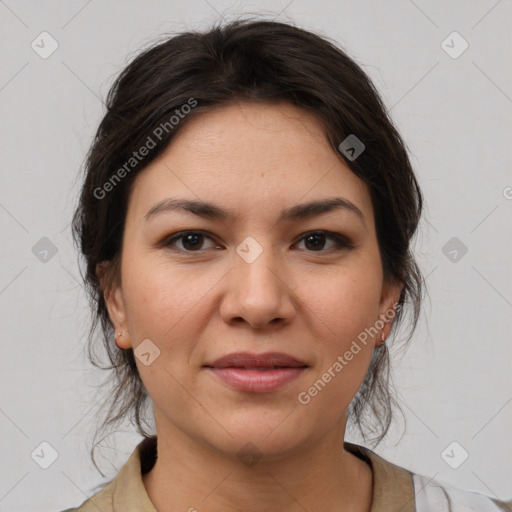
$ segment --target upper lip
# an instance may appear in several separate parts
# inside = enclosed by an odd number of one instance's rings
[[[255,368],[260,367],[307,367],[307,364],[287,354],[276,352],[269,352],[260,354],[256,354],[247,352],[239,352],[226,355],[210,363],[205,364],[205,366],[218,368],[237,367]]]

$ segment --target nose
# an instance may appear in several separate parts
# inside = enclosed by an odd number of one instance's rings
[[[255,329],[264,329],[270,326],[290,323],[295,314],[295,298],[292,290],[293,286],[282,262],[278,262],[270,249],[265,249],[254,261],[250,262],[237,254],[234,257],[234,266],[228,274],[227,290],[223,298],[220,309],[221,316],[226,323],[233,325],[246,322]]]

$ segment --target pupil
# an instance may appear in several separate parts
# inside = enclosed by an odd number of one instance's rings
[[[315,248],[321,247],[323,246],[323,242],[318,242],[318,238],[321,238],[325,236],[321,234],[315,234],[313,235],[309,235],[306,239],[306,246],[312,240],[317,239],[317,243],[314,243],[313,241],[312,246]]]
[[[201,244],[199,242],[199,237],[203,236],[202,235],[194,234],[189,234],[184,237],[184,242],[183,242],[185,247],[188,248],[194,248]],[[192,247],[190,247],[190,243],[189,243],[191,239],[193,240],[191,246]]]

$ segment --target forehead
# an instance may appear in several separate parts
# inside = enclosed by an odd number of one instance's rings
[[[341,157],[328,143],[321,121],[312,113],[284,102],[280,103],[238,103],[196,115],[185,123],[166,150],[137,176],[132,186],[129,210],[135,209],[139,218],[158,202],[170,197],[177,197],[218,203],[242,216],[261,216],[274,210],[278,212],[297,203],[342,196],[356,205],[370,221],[372,215],[372,205],[367,185],[353,173]]]

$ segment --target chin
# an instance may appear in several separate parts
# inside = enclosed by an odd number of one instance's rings
[[[304,430],[305,424],[300,431],[294,420],[290,421],[291,417],[286,418],[281,412],[279,416],[275,415],[275,419],[264,421],[264,419],[246,415],[245,419],[229,423],[230,427],[226,429],[232,436],[223,431],[223,435],[214,439],[210,438],[206,441],[217,450],[243,461],[248,460],[273,461],[280,460],[296,451],[301,449],[310,437]]]

